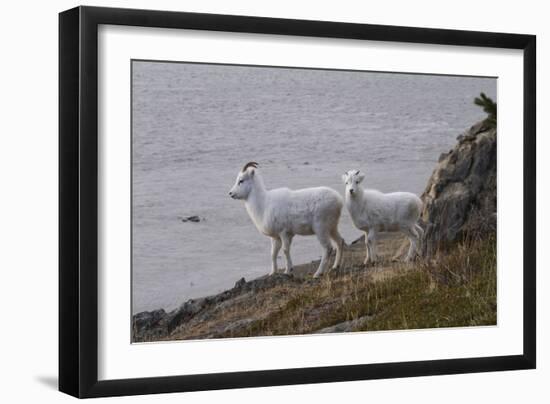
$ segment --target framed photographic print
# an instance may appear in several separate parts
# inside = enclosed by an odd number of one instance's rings
[[[59,14],[60,172],[60,260],[59,389],[78,398],[477,372],[535,368],[536,361],[535,206],[536,39],[526,35],[175,12],[79,7]]]

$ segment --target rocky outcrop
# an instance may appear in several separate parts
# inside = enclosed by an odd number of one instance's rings
[[[429,257],[440,250],[444,250],[467,237],[481,237],[496,230],[496,193],[497,179],[496,174],[497,158],[496,154],[497,148],[496,129],[490,127],[484,122],[480,122],[458,137],[458,144],[447,153],[442,154],[422,196],[424,203],[422,218],[426,226],[425,236],[422,248],[424,256]]]
[[[168,312],[162,309],[151,311],[141,312],[133,316],[133,338],[134,342],[141,342],[161,339],[167,336],[178,327],[188,322],[192,319],[207,320],[209,312],[214,309],[218,309],[224,305],[229,306],[241,297],[248,294],[255,294],[277,286],[294,284],[308,282],[314,282],[314,280],[305,281],[290,275],[282,274],[278,273],[271,276],[264,276],[247,282],[243,277],[236,282],[234,287],[230,289],[215,295],[194,299],[189,299],[178,308],[172,311]],[[218,333],[222,333],[238,326],[243,326],[243,324],[227,324],[228,330],[218,330]]]

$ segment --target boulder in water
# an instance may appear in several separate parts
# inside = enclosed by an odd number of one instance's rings
[[[201,218],[199,216],[195,215],[191,216],[189,216],[187,217],[181,218],[181,221],[185,223],[186,222],[194,222],[196,223],[201,221]]]

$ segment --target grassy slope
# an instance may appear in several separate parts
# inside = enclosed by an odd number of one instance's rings
[[[343,269],[326,275],[319,280],[311,279],[310,272],[314,265],[303,266],[296,275],[301,281],[284,283],[257,293],[249,292],[209,309],[200,316],[180,326],[163,339],[213,338],[300,334],[312,333],[348,321],[346,331],[388,330],[443,327],[496,325],[496,245],[494,237],[483,240],[471,241],[458,245],[449,253],[429,262],[421,261],[409,265],[390,261],[389,254],[398,245],[397,241],[386,240],[381,249],[386,260],[375,268],[365,269],[360,263],[363,257],[363,247],[358,245],[346,252]]]

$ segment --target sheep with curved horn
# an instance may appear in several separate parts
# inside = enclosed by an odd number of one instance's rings
[[[244,200],[246,209],[254,224],[261,233],[271,238],[272,244],[271,256],[272,260],[271,275],[277,271],[277,256],[282,246],[286,261],[285,273],[290,273],[292,269],[292,263],[290,255],[290,246],[295,235],[316,235],[323,249],[322,259],[314,277],[319,277],[327,268],[332,242],[336,248],[336,256],[333,268],[339,267],[341,261],[344,242],[338,231],[338,225],[343,205],[343,201],[340,195],[333,189],[326,187],[309,188],[297,190],[282,188],[267,190],[258,169],[258,164],[254,162],[248,162],[237,176],[236,181],[229,193],[230,197],[234,199]]]
[[[242,170],[241,171],[241,172],[245,172],[246,171],[248,167],[256,168],[258,167],[258,163],[254,162],[250,162],[246,163]]]
[[[423,229],[418,223],[422,209],[422,201],[417,195],[407,192],[384,193],[370,189],[365,189],[360,185],[364,178],[359,170],[351,170],[342,175],[342,179],[345,185],[345,203],[354,225],[365,233],[366,257],[364,261],[365,265],[376,262],[376,242],[378,233],[382,231],[399,231],[405,234],[410,240],[410,246],[404,261],[409,261],[413,259],[419,249],[424,233]]]

